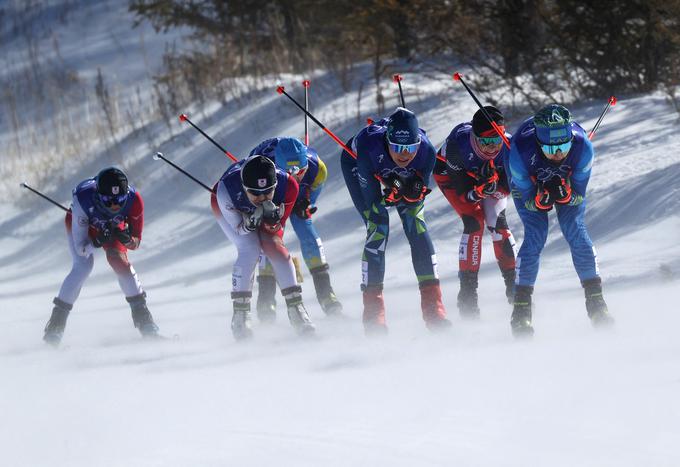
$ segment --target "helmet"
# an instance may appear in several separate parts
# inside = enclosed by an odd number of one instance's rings
[[[549,104],[538,111],[535,115],[533,119],[536,130],[536,136],[539,142],[544,145],[557,145],[569,142],[573,139],[572,130],[572,118],[568,109],[561,105],[557,104]]]
[[[389,116],[389,120],[387,124],[387,138],[390,144],[409,145],[413,145],[420,142],[420,136],[418,120],[414,113],[407,109],[399,106],[396,111]]]
[[[275,162],[278,167],[287,172],[298,172],[306,168],[308,164],[307,152],[307,148],[299,139],[290,137],[284,137],[279,139],[275,149]]]
[[[267,157],[260,155],[253,155],[246,159],[241,169],[241,181],[245,190],[254,194],[265,194],[273,191],[277,184],[276,168],[273,162]]]
[[[491,124],[484,114],[484,113],[480,108],[474,115],[472,121],[472,127],[474,135],[478,137],[495,137],[499,136],[496,132]],[[504,129],[504,118],[500,110],[493,106],[488,105],[483,107],[485,111],[494,123],[495,123],[500,127],[502,132]]]
[[[97,197],[100,205],[108,211],[113,204],[120,206],[124,205],[128,199],[129,189],[127,176],[119,169],[114,167],[110,167],[100,171],[95,178]]]

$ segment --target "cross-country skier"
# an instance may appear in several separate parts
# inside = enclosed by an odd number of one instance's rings
[[[507,197],[509,193],[505,164],[509,151],[482,111],[478,109],[471,122],[462,123],[454,127],[438,153],[434,171],[434,178],[442,192],[463,221],[463,232],[459,248],[459,274],[460,286],[457,302],[462,317],[479,317],[477,287],[482,251],[482,239],[485,223],[492,237],[495,256],[505,283],[507,300],[512,301],[515,276],[515,241],[506,221]],[[505,132],[503,114],[494,106],[485,106],[486,114]]]
[[[382,290],[385,271],[385,250],[389,233],[389,218],[387,207],[394,206],[398,213],[410,245],[412,260],[420,290],[423,319],[430,330],[450,326],[442,301],[434,248],[428,232],[424,217],[424,198],[431,190],[427,187],[435,162],[435,150],[423,130],[419,128],[416,116],[406,108],[398,108],[388,119],[369,125],[357,134],[350,142],[357,155],[356,161],[344,151],[341,161],[343,175],[352,199],[367,228],[367,233],[362,260],[363,322],[367,333],[384,333],[387,329],[385,322],[385,308]]]
[[[250,152],[250,155],[261,154],[274,161],[277,167],[285,171],[299,183],[299,193],[292,210],[290,221],[300,242],[303,257],[312,277],[315,286],[317,298],[324,312],[328,315],[336,315],[341,312],[342,306],[335,294],[330,282],[329,267],[325,256],[321,239],[312,222],[312,216],[317,210],[316,203],[327,177],[327,170],[324,163],[313,148],[305,146],[299,139],[287,137],[278,137],[265,140]],[[258,283],[257,314],[261,321],[274,320],[276,306],[275,302],[276,282],[274,273],[269,262],[265,260],[260,263],[260,272],[257,279]]]
[[[612,322],[603,296],[595,250],[585,227],[586,192],[594,156],[593,147],[582,127],[572,120],[570,112],[563,106],[556,104],[549,104],[523,123],[513,137],[509,159],[510,180],[514,202],[524,226],[524,238],[517,259],[517,276],[511,325],[515,336],[533,335],[531,297],[538,272],[540,254],[547,239],[549,210],[555,209],[560,228],[571,249],[572,260],[585,292],[587,314],[595,326]]]
[[[252,337],[250,310],[254,272],[261,252],[267,257],[271,264],[286,302],[290,322],[299,334],[313,333],[315,329],[303,304],[300,287],[297,282],[293,262],[283,240],[283,228],[293,209],[299,190],[297,181],[285,172],[276,168],[271,160],[261,155],[254,155],[231,165],[218,182],[211,198],[212,211],[225,234],[235,245],[238,253],[232,272],[232,285],[233,315],[230,327],[236,340]]]
[[[144,337],[158,337],[158,329],[146,304],[146,295],[136,273],[127,256],[127,251],[137,249],[140,245],[142,236],[144,204],[140,193],[128,184],[127,176],[119,169],[112,167],[101,170],[96,177],[85,180],[77,185],[73,192],[71,211],[66,214],[65,222],[68,235],[69,248],[73,260],[72,269],[65,279],[57,296],[53,301],[55,305],[50,318],[45,328],[44,337],[45,342],[57,346],[61,341],[69,313],[94,265],[94,251],[102,247],[106,254],[107,260],[117,276],[119,284],[131,308],[134,325]]]

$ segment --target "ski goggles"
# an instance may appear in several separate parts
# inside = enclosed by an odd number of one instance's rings
[[[128,197],[128,193],[118,195],[99,195],[101,201],[104,205],[108,207],[114,204],[121,206],[127,201]]]
[[[544,144],[539,141],[539,143],[544,154],[553,155],[557,154],[558,150],[562,152],[562,154],[566,154],[570,149],[572,145],[572,140],[566,142],[557,144]]]
[[[502,139],[499,135],[494,137],[476,137],[479,144],[482,145],[497,145],[502,143]]]
[[[245,187],[244,188],[246,192],[254,196],[265,196],[270,194],[274,192],[276,185],[274,185],[269,187],[261,189],[257,189]]]
[[[421,137],[419,136],[417,142],[409,144],[400,144],[391,142],[388,137],[387,142],[389,147],[393,152],[398,153],[404,152],[413,153],[417,151],[421,142]]]

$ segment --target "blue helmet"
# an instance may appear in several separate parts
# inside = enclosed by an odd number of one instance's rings
[[[306,168],[308,164],[307,152],[307,148],[299,139],[290,137],[284,137],[279,139],[274,153],[276,166],[287,172],[291,172],[296,173]]]
[[[539,142],[544,145],[557,145],[569,142],[572,138],[572,118],[568,109],[561,105],[557,104],[549,104],[539,110],[534,117],[533,120],[536,130],[536,136]]]
[[[396,111],[389,116],[389,120],[387,124],[387,138],[390,143],[394,144],[409,145],[420,143],[420,136],[418,120],[414,113],[407,109],[399,106]]]

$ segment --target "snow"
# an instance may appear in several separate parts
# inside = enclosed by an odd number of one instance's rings
[[[228,160],[191,128],[176,122],[175,137],[150,150],[147,141],[133,135],[126,143],[127,170],[147,202],[143,248],[129,255],[149,295],[149,306],[164,334],[180,338],[153,344],[140,340],[130,321],[129,309],[101,252],[97,252],[94,271],[72,311],[61,350],[49,349],[40,341],[53,299],[70,266],[60,211],[27,192],[19,203],[0,205],[0,448],[2,466],[319,466],[411,466],[415,465],[518,466],[676,466],[680,461],[677,446],[680,441],[678,274],[680,249],[677,243],[680,161],[677,119],[661,94],[620,97],[594,140],[597,156],[589,190],[588,225],[598,251],[606,298],[617,326],[601,333],[590,327],[568,249],[553,219],[536,286],[535,337],[531,342],[518,342],[510,336],[509,311],[489,239],[485,238],[480,284],[481,321],[465,322],[456,315],[457,249],[463,225],[437,189],[428,197],[426,214],[438,255],[444,298],[453,326],[450,333],[432,335],[423,326],[408,247],[396,215],[392,214],[385,293],[390,334],[386,339],[366,339],[361,326],[360,261],[364,232],[341,178],[338,147],[315,127],[310,139],[329,166],[330,177],[314,221],[324,240],[334,286],[345,307],[346,320],[326,319],[315,300],[311,278],[305,270],[304,299],[318,328],[318,340],[298,339],[288,324],[280,295],[278,323],[270,327],[257,325],[253,342],[235,343],[230,333],[230,271],[236,253],[213,220],[206,191],[152,156],[156,149],[209,185],[225,170]],[[276,135],[303,135],[301,112],[276,93],[273,78],[271,90],[259,91],[239,103],[214,104],[190,117],[234,154],[243,155],[263,139]],[[439,145],[456,123],[471,117],[476,105],[450,78],[403,72],[405,98],[418,95],[411,105],[433,141]],[[333,76],[320,72],[311,77],[312,111],[343,140],[354,134],[364,122],[356,117],[357,89],[343,94]],[[67,205],[71,188],[106,164],[103,155],[96,154],[47,193]],[[572,112],[585,128],[591,129],[605,101],[572,105]],[[376,89],[363,87],[361,118],[378,116],[372,102]],[[301,76],[282,76],[280,81],[296,96],[302,95]],[[78,53],[105,58],[102,42],[93,40]],[[519,244],[524,235],[513,207],[507,215]],[[397,104],[397,92],[385,85],[388,110]],[[301,256],[293,232],[285,235],[294,255]],[[515,128],[526,115],[516,114],[508,127]],[[16,173],[16,183],[30,179],[31,173]],[[79,48],[66,39],[61,53]],[[86,70],[94,65],[86,60],[74,62]],[[141,69],[137,58],[128,62],[131,70]]]

